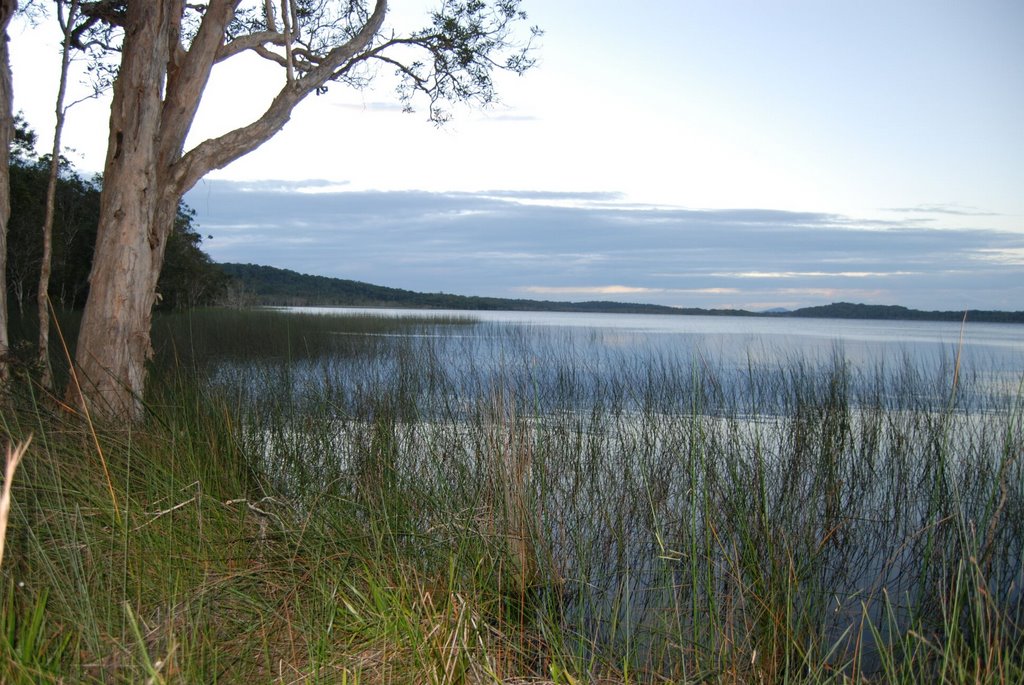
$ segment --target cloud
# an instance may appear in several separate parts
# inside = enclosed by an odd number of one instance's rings
[[[240,193],[263,193],[268,194],[283,193],[336,192],[346,189],[350,182],[346,181],[329,181],[321,179],[293,180],[270,180],[247,181],[234,183],[234,191]]]
[[[726,294],[734,294],[742,292],[737,288],[717,287],[715,288],[700,288],[683,290],[679,289],[675,289],[670,292],[676,293],[701,294],[717,295]]]
[[[784,295],[801,300],[809,298],[817,298],[832,301],[849,299],[848,296],[852,294],[857,301],[875,298],[885,291],[881,289],[849,289],[827,288],[782,288],[766,292],[770,294]]]
[[[897,213],[916,214],[942,214],[956,216],[981,217],[993,217],[1002,216],[1001,214],[982,210],[976,207],[953,204],[923,204],[912,207],[888,208],[886,211]]]
[[[643,294],[658,292],[663,290],[644,287],[637,287],[617,285],[609,285],[607,286],[561,286],[557,287],[543,286],[526,286],[519,288],[521,291],[535,294],[552,295],[610,295]]]
[[[1024,266],[1024,248],[982,248],[975,251],[973,255],[973,259],[1007,265],[1020,266]]]
[[[335,107],[348,110],[378,112],[394,112],[401,113],[404,111],[404,107],[401,103],[384,101],[370,101],[359,103],[334,103]]]
[[[490,122],[524,122],[538,121],[539,117],[532,115],[508,113],[502,114],[489,114],[479,117],[479,121]]]
[[[921,271],[891,271],[887,272],[875,271],[838,271],[834,272],[822,271],[804,271],[772,272],[752,271],[750,272],[721,272],[710,274],[717,277],[745,279],[784,279],[817,277],[828,278],[886,278],[902,276],[911,276],[920,275]]]
[[[681,289],[660,288],[614,285],[606,286],[524,286],[519,288],[520,291],[540,295],[629,295],[642,294],[646,295],[668,293],[674,294],[707,295],[735,294],[741,291],[736,288],[725,288],[721,287]]]
[[[754,209],[697,209],[627,204],[618,193],[495,190],[485,192],[361,191],[324,181],[247,183],[207,180],[188,195],[201,231],[215,235],[206,245],[215,260],[250,262],[416,290],[517,298],[527,293],[571,300],[596,295],[618,300],[707,307],[784,301],[788,307],[828,303],[831,299],[896,304],[929,309],[1020,309],[1024,298],[1024,233],[927,225],[908,218],[894,222],[863,221],[837,214]]]
[[[600,202],[613,202],[622,200],[623,194],[618,192],[596,191],[584,192],[562,191],[512,190],[490,190],[477,193],[461,193],[461,195],[540,201],[567,201]]]

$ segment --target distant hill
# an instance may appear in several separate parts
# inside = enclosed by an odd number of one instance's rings
[[[234,281],[233,292],[244,295],[245,302],[257,305],[391,307],[435,309],[631,313],[685,315],[708,315],[867,319],[960,321],[965,313],[954,311],[922,311],[896,306],[839,303],[795,310],[758,313],[732,309],[677,308],[661,305],[604,301],[565,302],[454,295],[443,293],[425,293],[374,285],[357,281],[302,274],[290,270],[251,264],[224,263],[216,265]],[[967,321],[1009,323],[1024,323],[1024,312],[977,311],[970,310]]]
[[[1005,311],[981,310],[955,311],[928,311],[916,310],[896,305],[871,305],[840,302],[828,305],[802,308],[783,314],[771,314],[776,316],[817,318],[938,321],[962,321],[966,317],[967,322],[1012,323],[1024,323],[1024,311],[1009,312]]]
[[[424,293],[375,285],[356,281],[301,274],[290,270],[250,264],[224,263],[218,265],[248,297],[252,303],[261,305],[312,306],[401,307],[436,309],[587,312],[666,314],[737,314],[736,310],[718,310],[682,309],[661,305],[604,301],[564,302],[454,295],[443,293]]]

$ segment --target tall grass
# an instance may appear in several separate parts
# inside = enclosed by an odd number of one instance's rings
[[[1024,679],[1024,520],[1022,395],[961,367],[954,394],[949,362],[888,361],[863,369],[841,354],[724,366],[704,351],[590,351],[587,341],[559,333],[470,323],[296,317],[270,312],[208,312],[157,321],[161,365],[154,370],[149,419],[142,427],[106,427],[98,434],[115,492],[111,496],[87,425],[41,399],[26,376],[2,427],[9,442],[36,436],[14,487],[0,620],[3,682],[708,682],[1012,682]]]

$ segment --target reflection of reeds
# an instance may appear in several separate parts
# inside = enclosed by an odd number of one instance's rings
[[[488,484],[488,498],[498,534],[505,539],[511,560],[514,564],[522,593],[532,583],[537,573],[534,543],[538,530],[535,524],[534,498],[530,496],[533,454],[530,434],[517,418],[514,406],[510,406],[500,390],[494,393],[481,412],[487,422],[484,428],[486,440],[481,457],[484,461]]]

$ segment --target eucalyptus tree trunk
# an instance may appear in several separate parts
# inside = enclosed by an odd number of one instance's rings
[[[10,21],[17,9],[17,0],[0,0],[0,382],[6,381],[9,376],[8,297],[6,282],[7,250],[7,236],[10,213],[10,185],[9,152],[13,131],[13,89],[10,65],[8,27]]]
[[[157,164],[163,86],[170,49],[169,37],[174,3],[161,0],[148,3],[129,2],[121,66],[114,88],[97,238],[90,280],[90,293],[81,323],[72,390],[90,401],[98,415],[139,416],[146,361],[150,354],[149,336],[154,289],[165,242],[156,221],[161,187]]]

